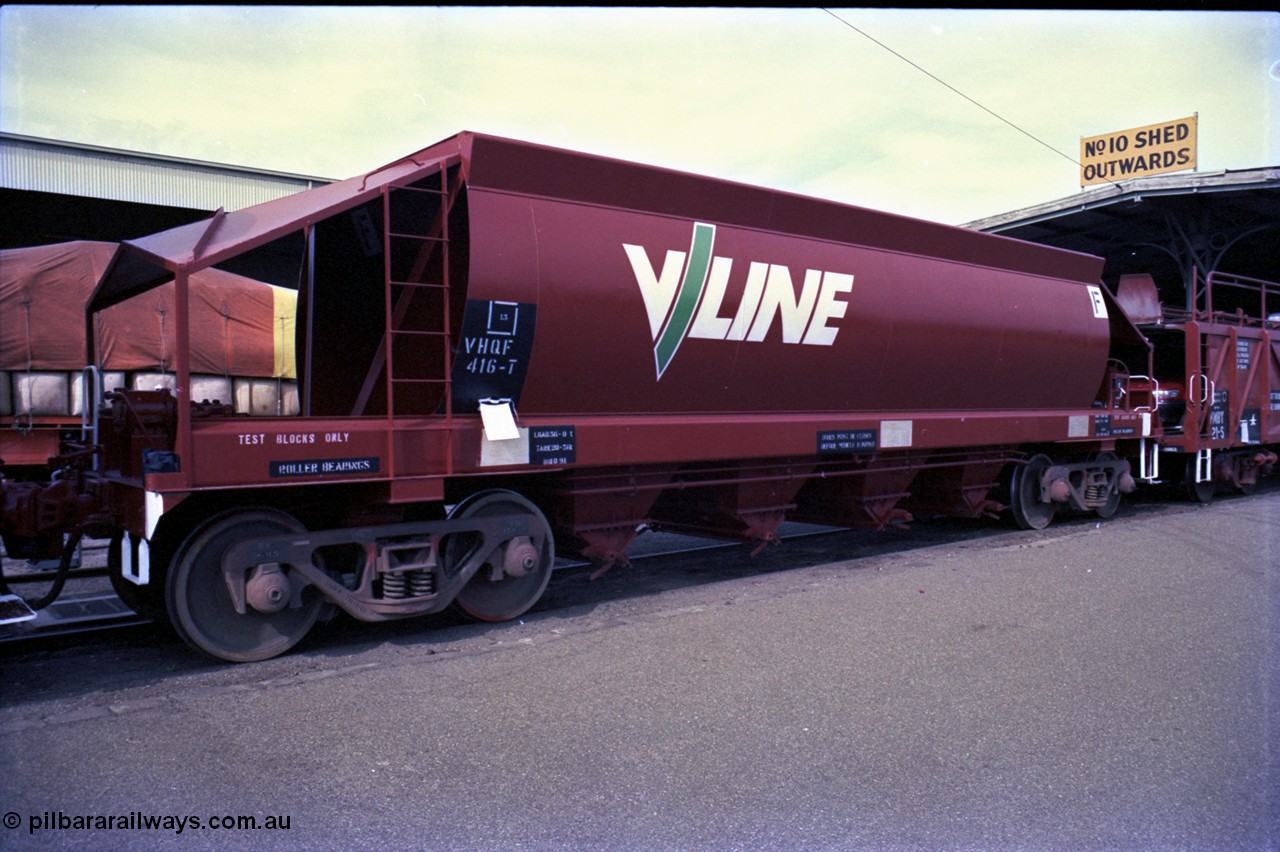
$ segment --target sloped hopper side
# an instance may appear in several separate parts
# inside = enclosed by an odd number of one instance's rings
[[[1136,326],[1159,324],[1163,317],[1157,288],[1151,275],[1145,274],[1121,275],[1117,288],[1116,301]]]
[[[386,413],[389,384],[394,388],[396,413],[434,414],[445,396],[451,309],[443,310],[451,296],[446,285],[455,280],[460,289],[457,300],[465,305],[466,262],[465,213],[459,207],[455,251],[450,251],[444,212],[458,194],[464,137],[459,136],[363,175],[232,212],[219,211],[207,220],[121,243],[86,307],[86,349],[90,359],[96,348],[92,315],[171,281],[214,267],[231,270],[251,258],[268,261],[273,271],[261,279],[298,290],[298,335],[296,348],[303,414],[342,416]],[[430,337],[435,345],[431,352],[418,352],[412,339]],[[185,372],[183,352],[176,359],[180,376]],[[397,365],[397,351],[408,348]],[[392,366],[388,380],[388,352]]]
[[[466,294],[467,234],[465,200],[452,205],[447,228],[441,228],[445,196],[440,190],[440,174],[434,174],[407,187],[390,189],[386,203],[381,196],[316,224],[314,231],[313,287],[310,304],[313,347],[310,352],[310,414],[318,416],[386,415],[387,411],[387,376],[389,351],[395,414],[405,416],[436,414],[445,398],[449,340],[456,338]],[[391,332],[385,332],[389,316]]]

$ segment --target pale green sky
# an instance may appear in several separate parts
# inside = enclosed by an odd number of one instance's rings
[[[50,6],[0,6],[0,131],[339,179],[362,173],[462,130],[482,131],[716,176],[956,224],[1078,193],[1079,138],[1199,114],[1200,172],[1280,165],[1280,15],[1268,12],[1166,12],[836,9],[751,9],[713,8]],[[875,42],[879,41],[942,81],[945,86]]]

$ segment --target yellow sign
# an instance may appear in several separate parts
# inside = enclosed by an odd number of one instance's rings
[[[1081,187],[1195,168],[1197,149],[1197,114],[1188,118],[1080,139]]]

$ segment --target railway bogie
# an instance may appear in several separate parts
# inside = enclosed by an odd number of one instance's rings
[[[1100,259],[817,200],[475,134],[463,134],[363,176],[121,245],[86,307],[91,316],[172,280],[176,343],[172,389],[110,391],[47,484],[5,482],[3,529],[11,553],[56,551],[66,535],[89,530],[109,538],[113,584],[136,610],[167,618],[190,645],[217,658],[244,663],[293,649],[328,612],[373,622],[454,610],[484,622],[516,618],[538,605],[559,553],[597,562],[597,574],[627,562],[627,548],[644,530],[661,529],[747,543],[754,551],[778,543],[785,520],[881,530],[930,516],[1007,517],[1024,530],[1042,529],[1065,511],[1110,518],[1135,488],[1176,478],[1199,500],[1225,485],[1246,492],[1275,467],[1280,435],[1280,334],[1266,318],[1276,286],[1258,282],[1262,313],[1152,315],[1141,282],[1127,282],[1118,299],[1102,281]],[[265,249],[279,259],[281,240],[297,249],[277,278],[298,280],[297,415],[253,416],[195,396],[191,302],[200,272]]]

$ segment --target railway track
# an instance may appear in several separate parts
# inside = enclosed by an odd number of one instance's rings
[[[115,594],[105,593],[69,595],[36,612],[36,617],[31,620],[0,626],[0,646],[18,642],[51,639],[75,635],[95,633],[151,623],[149,619],[142,617],[125,606]]]
[[[100,632],[150,622],[125,606],[111,589],[106,567],[106,542],[93,540],[81,546],[67,573],[65,591],[53,601],[32,613],[24,601],[36,601],[55,583],[58,566],[56,562],[33,563],[9,558],[7,553],[0,551],[4,569],[4,582],[11,594],[0,596],[0,645]]]
[[[555,606],[580,604],[579,598],[653,593],[674,583],[720,579],[785,569],[772,560],[739,558],[731,552],[747,545],[671,533],[651,532],[638,539],[630,552],[632,567],[613,567],[608,576],[624,575],[625,579],[613,581],[611,590],[579,591],[560,596]],[[155,623],[129,609],[112,591],[105,570],[105,542],[91,542],[83,548],[81,561],[70,573],[66,591],[59,599],[38,612],[35,619],[17,624],[0,624],[0,647],[24,650],[60,640],[104,636]],[[770,551],[788,555],[787,565],[816,560],[844,560],[1007,534],[1012,531],[1006,524],[965,521],[922,520],[907,527],[878,532],[788,523],[782,528],[783,550]],[[6,579],[19,593],[38,583],[49,584],[53,573],[48,564],[29,567],[15,578],[12,563],[6,561]],[[1132,516],[1186,509],[1186,504],[1151,498],[1127,501],[1124,515]],[[596,567],[586,561],[557,559],[557,575],[583,574]],[[1083,517],[1064,519],[1053,528],[1096,523],[1096,519]],[[661,579],[657,574],[682,574],[702,579]],[[1274,492],[1280,485],[1270,480],[1260,488],[1261,493]],[[692,559],[697,559],[697,568],[689,568]]]

